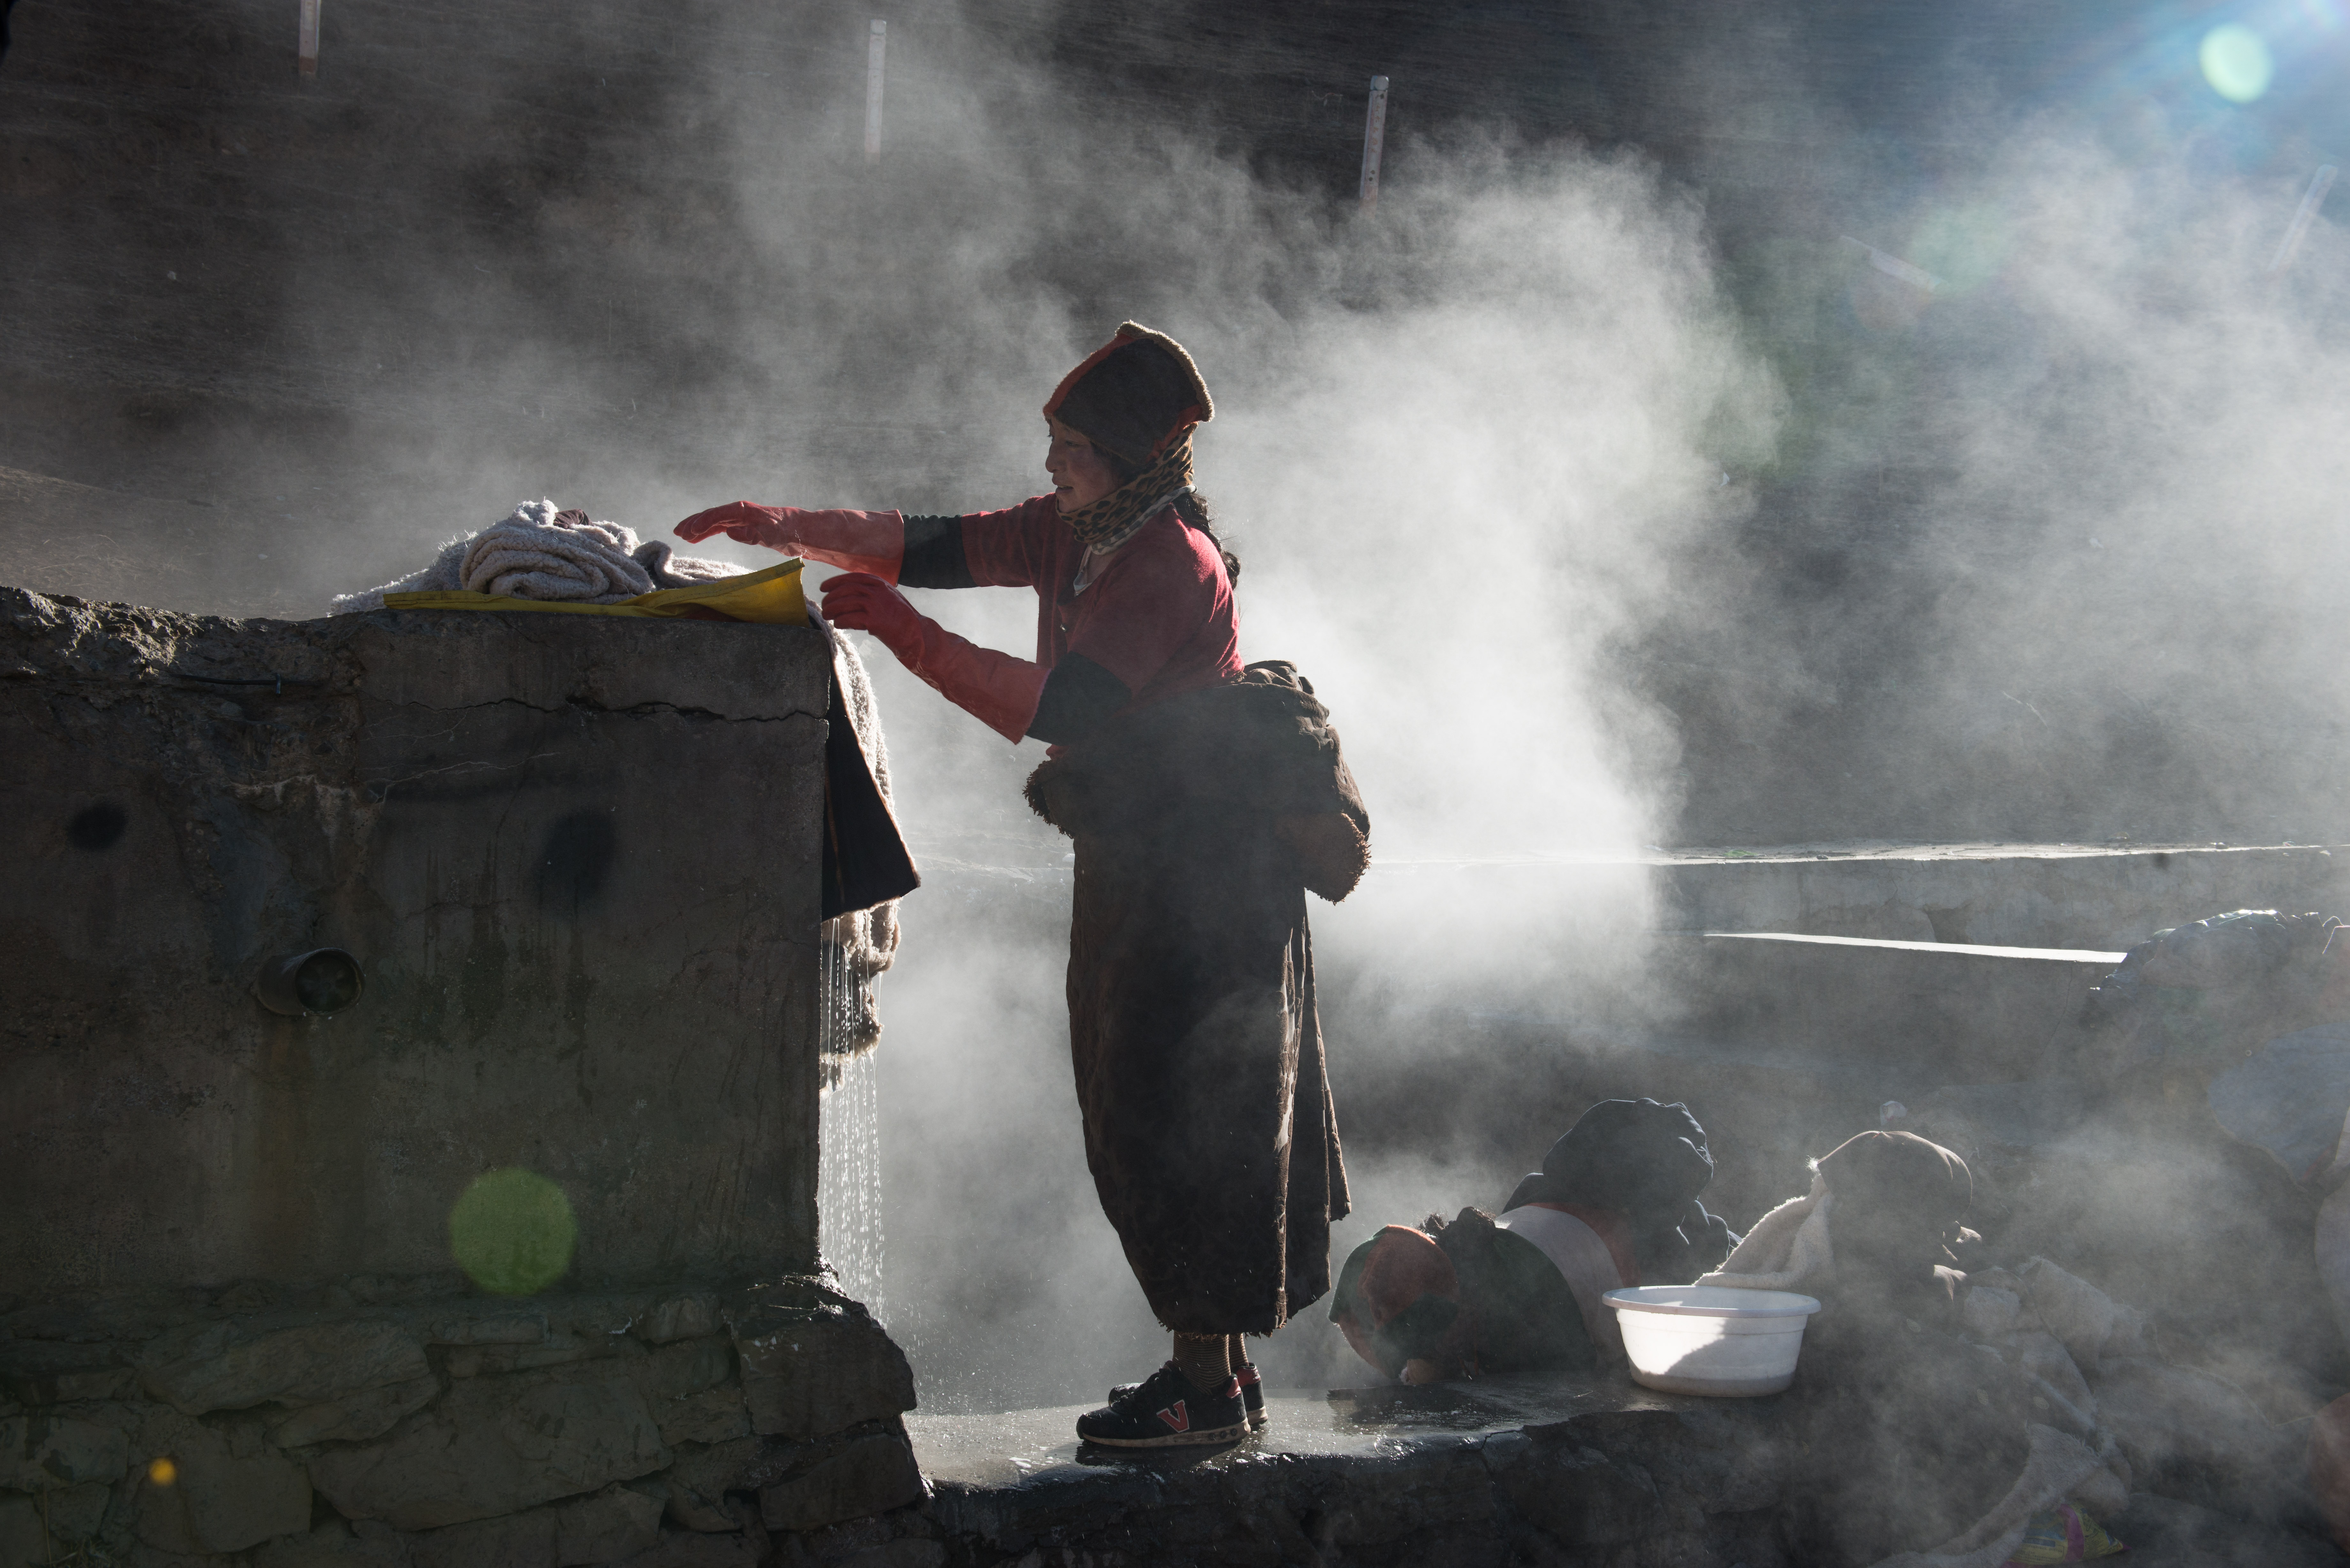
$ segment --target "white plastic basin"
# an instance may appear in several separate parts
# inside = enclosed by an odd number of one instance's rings
[[[1818,1300],[1794,1293],[1679,1284],[1610,1290],[1602,1297],[1617,1313],[1623,1343],[1636,1382],[1659,1390],[1710,1396],[1749,1397],[1780,1393],[1791,1385],[1808,1317],[1821,1309]]]

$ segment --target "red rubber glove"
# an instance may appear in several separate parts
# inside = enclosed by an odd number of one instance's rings
[[[823,589],[823,615],[835,627],[866,630],[888,647],[912,673],[1012,742],[1022,739],[1034,717],[1048,672],[1045,667],[972,644],[922,616],[889,584],[869,574],[849,573],[831,579]]]
[[[673,533],[689,543],[701,543],[721,531],[741,543],[758,545],[897,581],[904,554],[904,521],[900,513],[775,507],[740,501],[698,513],[677,524]]]

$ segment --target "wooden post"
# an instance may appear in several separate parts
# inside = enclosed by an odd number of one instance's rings
[[[299,74],[305,77],[316,77],[319,45],[320,0],[299,0],[297,61]]]
[[[886,20],[873,19],[870,25],[868,63],[864,157],[868,164],[877,161],[880,151],[887,32]]]
[[[2281,273],[2293,261],[2309,228],[2326,197],[2338,171],[2335,166],[2327,164],[2317,170],[2268,269],[2272,275]]]
[[[1383,148],[1384,128],[1389,78],[1385,76],[1373,76],[1370,82],[1359,190],[1360,205],[1365,213],[1375,211],[1378,200],[1380,161]]]

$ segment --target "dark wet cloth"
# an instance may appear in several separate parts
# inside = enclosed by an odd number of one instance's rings
[[[1077,1093],[1096,1189],[1156,1315],[1178,1334],[1269,1333],[1329,1289],[1328,1226],[1348,1211],[1347,1192],[1315,1001],[1305,891],[1329,879],[1297,847],[1329,837],[1298,831],[1300,822],[1329,822],[1363,855],[1369,822],[1322,706],[1287,665],[1253,667],[1238,680],[1184,693],[1109,721],[1036,769],[1027,786],[1031,805],[1075,840],[1076,876],[1067,989]]]
[[[1706,1212],[1697,1196],[1711,1183],[1714,1168],[1703,1128],[1685,1105],[1644,1099],[1603,1101],[1592,1106],[1552,1147],[1539,1170],[1523,1179],[1503,1207],[1504,1210],[1535,1203],[1620,1213],[1632,1241],[1639,1277],[1650,1283],[1683,1283],[1719,1265],[1739,1240],[1721,1219]]]

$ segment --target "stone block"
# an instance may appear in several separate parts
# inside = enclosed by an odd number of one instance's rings
[[[257,1424],[244,1422],[211,1427],[160,1412],[140,1427],[140,1447],[155,1456],[170,1458],[177,1474],[170,1485],[144,1482],[137,1490],[137,1533],[146,1544],[166,1552],[225,1553],[244,1551],[279,1536],[309,1531],[311,1521],[311,1487],[303,1470],[267,1445]]]
[[[610,1563],[638,1554],[659,1542],[664,1494],[616,1485],[590,1497],[573,1501],[558,1509],[556,1549],[558,1568]]]
[[[910,1443],[898,1433],[878,1433],[841,1442],[810,1466],[760,1490],[762,1517],[769,1530],[807,1532],[918,1502],[923,1496],[922,1481]]]
[[[1534,1453],[1496,1476],[1496,1483],[1510,1503],[1531,1523],[1563,1544],[1582,1549],[1627,1545],[1661,1529],[1664,1510],[1651,1478],[1635,1467],[1617,1465],[1596,1449],[1570,1443],[1543,1443],[1538,1437]]]
[[[715,1299],[705,1293],[694,1293],[663,1298],[638,1318],[631,1331],[650,1345],[661,1345],[679,1340],[716,1334],[723,1331]]]
[[[410,1538],[374,1521],[355,1525],[332,1518],[306,1535],[291,1535],[265,1543],[254,1553],[252,1568],[414,1568]]]
[[[879,1543],[840,1556],[819,1559],[825,1568],[941,1568],[946,1559],[945,1548],[936,1541],[908,1538]],[[1221,1568],[1250,1568],[1245,1560],[1229,1552],[1217,1560]],[[1278,1550],[1268,1549],[1265,1563],[1268,1568],[1283,1561]]]
[[[414,1568],[555,1568],[558,1519],[557,1510],[542,1508],[510,1515],[434,1530],[416,1538],[411,1548]]]
[[[439,1381],[429,1374],[420,1378],[351,1394],[339,1399],[295,1410],[274,1423],[269,1429],[272,1439],[282,1448],[300,1448],[328,1441],[364,1441],[385,1434],[404,1417],[428,1405],[440,1390]]]
[[[728,1532],[743,1527],[728,1507],[728,1492],[754,1490],[789,1472],[799,1451],[795,1446],[771,1438],[747,1437],[680,1455],[663,1478],[669,1486],[669,1512],[673,1521],[685,1528],[703,1532]]]
[[[721,1443],[751,1435],[750,1417],[738,1386],[725,1385],[687,1397],[656,1400],[652,1406],[663,1441],[673,1446],[683,1443]]]
[[[686,1531],[665,1533],[656,1544],[633,1557],[625,1560],[620,1568],[757,1568],[770,1560],[769,1546],[763,1535],[742,1532],[717,1534]]]
[[[45,1563],[52,1552],[43,1548],[45,1539],[53,1548],[68,1547],[96,1536],[104,1521],[109,1493],[108,1487],[93,1483],[49,1489],[38,1495],[0,1497],[0,1568],[16,1568],[19,1563]]]
[[[309,1461],[317,1487],[347,1518],[383,1520],[400,1529],[422,1530],[494,1517],[654,1472],[672,1461],[640,1392],[623,1369],[592,1363],[584,1367],[471,1379],[457,1383],[428,1417],[407,1423],[384,1443],[325,1451]]]
[[[122,1478],[128,1467],[128,1435],[116,1428],[91,1421],[32,1414],[0,1421],[0,1488],[34,1492],[85,1482],[110,1483]]]
[[[503,1312],[486,1315],[454,1314],[436,1321],[427,1334],[430,1344],[452,1346],[492,1345],[536,1345],[546,1340],[548,1330],[546,1314]]]
[[[735,1360],[731,1342],[722,1336],[667,1344],[646,1358],[647,1390],[656,1398],[674,1398],[693,1395],[734,1380]]]
[[[806,1438],[824,1436],[866,1421],[893,1418],[916,1406],[910,1368],[899,1348],[862,1312],[827,1305],[806,1311],[762,1304],[733,1314],[732,1326],[754,1431]]]
[[[421,1344],[406,1330],[390,1323],[318,1324],[255,1334],[230,1323],[190,1325],[158,1337],[140,1356],[140,1372],[149,1393],[189,1416],[274,1403],[300,1407],[327,1403],[351,1392],[425,1377],[430,1372]]]
[[[119,1364],[115,1348],[109,1345],[35,1340],[0,1341],[0,1388],[14,1399],[28,1406],[129,1398],[137,1392],[136,1371]]]

